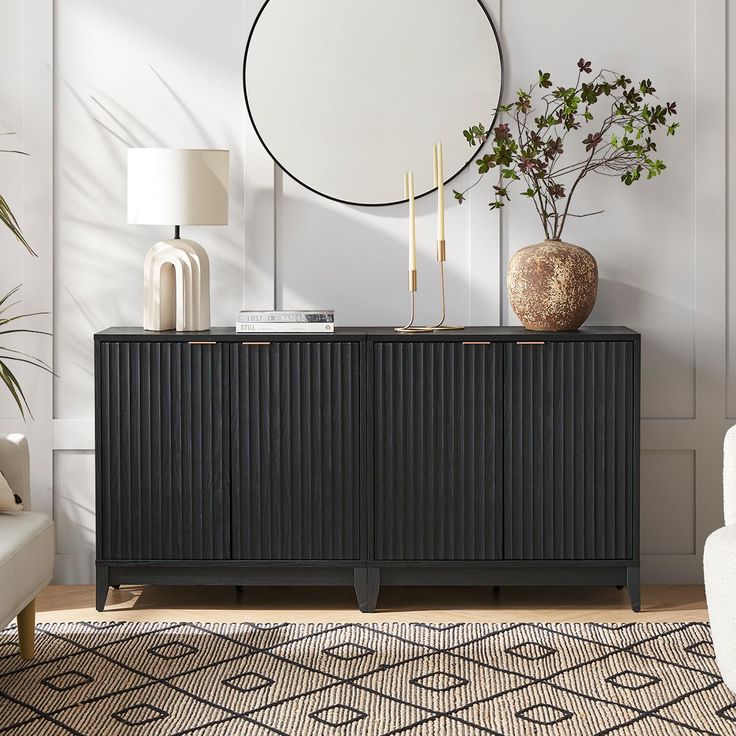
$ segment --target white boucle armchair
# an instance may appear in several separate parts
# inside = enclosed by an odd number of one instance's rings
[[[0,437],[0,468],[12,490],[22,498],[24,510],[10,513],[0,512],[0,629],[17,617],[21,658],[32,659],[34,652],[35,597],[52,579],[55,550],[53,522],[47,515],[30,511],[30,463],[28,443],[25,437],[18,433]]]
[[[726,434],[724,443],[723,482],[725,526],[713,532],[706,541],[704,553],[704,571],[708,609],[717,662],[726,686],[736,693],[736,426],[730,428]]]

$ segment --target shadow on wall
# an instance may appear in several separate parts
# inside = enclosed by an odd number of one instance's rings
[[[164,78],[151,66],[151,75],[162,89],[160,105],[168,109],[168,115],[183,121],[167,141],[112,97],[96,89],[83,93],[67,82],[62,82],[69,114],[59,119],[60,163],[55,172],[57,197],[56,244],[58,254],[55,272],[55,328],[58,372],[64,385],[57,402],[73,406],[75,414],[92,414],[93,333],[111,325],[140,324],[142,317],[142,274],[144,254],[156,241],[173,236],[170,228],[127,225],[127,151],[128,147],[182,145],[223,148],[223,140],[208,133]],[[212,262],[212,288],[216,314],[217,294],[230,294],[232,302],[240,302],[242,291],[243,249],[242,231],[244,192],[242,147],[231,147],[231,228],[192,227],[191,236],[205,244]],[[77,137],[89,136],[89,146],[80,149]]]

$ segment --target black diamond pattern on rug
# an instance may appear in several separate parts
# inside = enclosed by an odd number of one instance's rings
[[[152,647],[147,650],[149,654],[167,660],[172,660],[198,653],[197,648],[183,642],[177,641],[172,641]]]
[[[150,724],[162,719],[168,717],[168,713],[162,709],[148,704],[137,704],[120,710],[111,714],[112,718],[127,726],[141,726]]]
[[[332,705],[309,714],[309,717],[318,722],[335,728],[341,726],[345,726],[368,717],[367,713],[347,705]]]
[[[223,736],[313,735],[360,736],[481,736],[685,736],[689,734],[736,735],[736,698],[722,683],[713,654],[710,632],[707,624],[503,624],[380,624],[278,625],[249,624],[48,624],[37,627],[37,658],[30,662],[19,659],[15,626],[0,631],[0,734],[11,736],[153,734],[157,736],[180,734]]]
[[[716,656],[713,647],[712,642],[703,640],[685,647],[684,646],[684,651],[699,657],[715,660]]]
[[[260,674],[256,672],[246,672],[222,680],[222,683],[243,693],[251,693],[264,688],[269,687],[275,683],[273,679]]]
[[[421,688],[435,692],[446,692],[470,683],[467,679],[447,672],[434,672],[411,679],[410,683]]]
[[[516,657],[519,657],[528,661],[537,661],[555,654],[558,650],[535,642],[523,642],[504,650],[509,654]]]
[[[347,642],[323,649],[323,652],[329,656],[335,657],[344,661],[359,659],[371,654],[375,654],[375,650],[359,644]]]
[[[516,712],[516,716],[521,719],[539,725],[548,726],[558,724],[574,716],[572,712],[547,703],[541,703]]]
[[[629,690],[639,690],[661,682],[661,679],[649,674],[627,670],[606,677],[605,681],[610,683],[617,687],[623,688]]]
[[[68,670],[57,674],[48,676],[40,680],[40,683],[58,692],[64,692],[93,682],[94,678],[87,674],[73,670]]]

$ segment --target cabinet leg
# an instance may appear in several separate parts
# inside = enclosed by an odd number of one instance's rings
[[[631,603],[631,607],[634,612],[640,612],[641,608],[640,589],[640,568],[638,567],[627,567],[627,586]]]
[[[359,568],[354,568],[354,586],[357,600],[360,611],[366,613],[375,611],[380,588],[380,568],[376,567],[363,567]]]
[[[96,610],[100,612],[104,611],[109,585],[109,569],[104,566],[98,566],[96,569]]]

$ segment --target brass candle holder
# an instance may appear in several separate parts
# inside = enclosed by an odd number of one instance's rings
[[[417,272],[415,268],[408,271],[408,289],[410,296],[410,315],[408,323],[402,327],[395,327],[395,331],[403,333],[426,332],[433,331],[432,327],[414,325],[415,315],[415,297],[417,289]]]
[[[440,268],[440,287],[441,309],[441,318],[439,322],[431,327],[430,329],[439,331],[444,330],[463,330],[464,326],[451,325],[445,324],[446,314],[445,276],[446,246],[445,240],[439,240],[437,244],[437,258]]]
[[[414,197],[414,179],[412,171],[405,171],[404,176],[404,195],[409,203],[409,267],[408,289],[410,296],[410,314],[408,323],[401,327],[393,328],[398,332],[404,333],[440,331],[445,330],[461,330],[465,327],[445,324],[446,316],[445,276],[446,246],[444,238],[444,192],[442,143],[437,143],[433,148],[434,182],[438,189],[438,237],[442,235],[437,244],[437,258],[440,268],[440,283],[441,319],[436,325],[424,326],[415,325],[416,309],[417,274],[416,267],[416,243]]]

